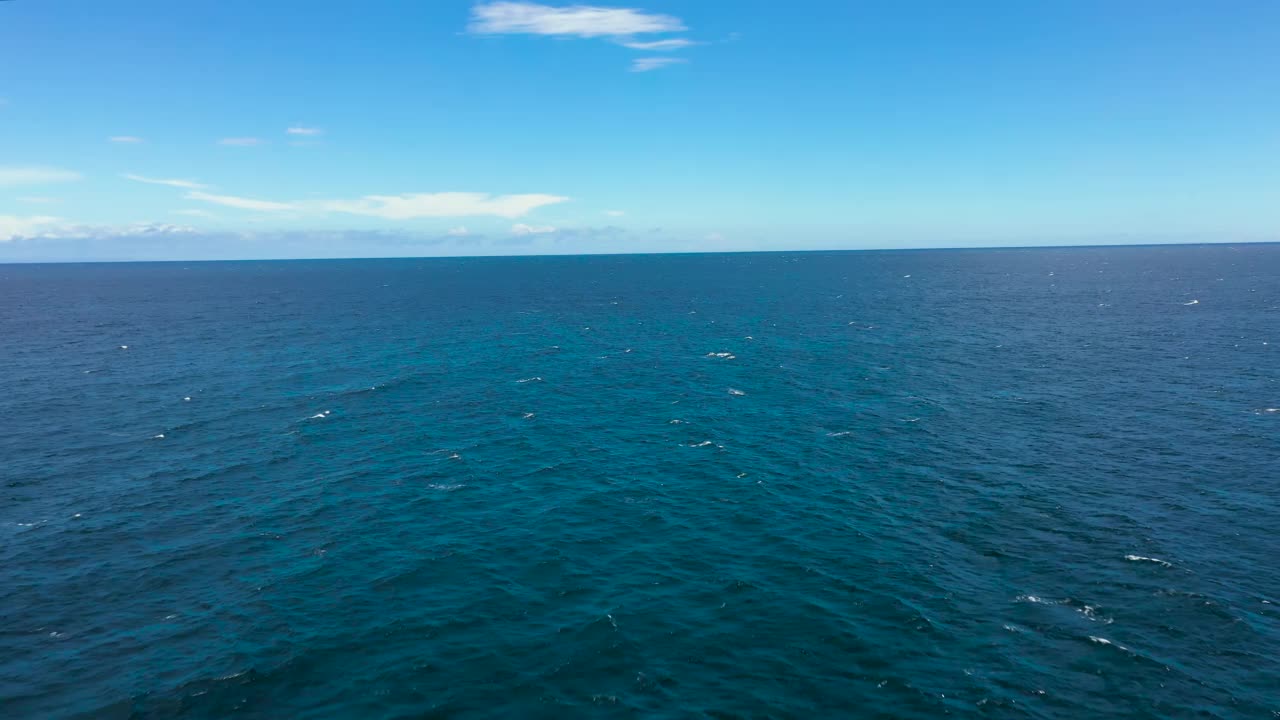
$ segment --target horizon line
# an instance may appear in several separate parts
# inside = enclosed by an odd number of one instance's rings
[[[523,254],[366,256],[332,257],[309,257],[156,259],[36,260],[0,260],[0,265],[72,265],[172,263],[302,262],[339,261],[480,259],[510,259],[556,257],[618,257],[635,256],[778,254],[933,252],[1016,251],[1114,248],[1178,248],[1245,245],[1280,245],[1280,239],[1267,240],[1068,244],[992,246],[948,246],[899,248],[818,248],[796,249],[730,250],[701,250],[602,252],[578,252]]]

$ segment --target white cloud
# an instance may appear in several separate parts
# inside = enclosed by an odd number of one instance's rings
[[[139,223],[122,226],[88,225],[69,223],[58,217],[46,216],[0,216],[0,242],[9,242],[28,239],[47,240],[117,237],[130,237],[195,232],[192,227],[158,223]]]
[[[107,139],[112,143],[125,144],[137,144],[145,142],[142,138],[134,136],[113,136]]]
[[[295,210],[299,208],[294,204],[224,195],[212,194],[199,191],[187,192],[184,198],[192,200],[197,200],[240,209],[266,211],[274,211]]]
[[[62,222],[60,218],[49,216],[29,216],[25,217],[0,215],[0,242],[6,242],[18,237],[26,237],[38,234]]]
[[[626,36],[637,34],[682,31],[686,29],[681,20],[673,16],[650,13],[635,9],[598,7],[583,5],[556,7],[527,2],[487,2],[473,6],[469,31],[478,34],[517,34],[566,35],[579,37]]]
[[[511,232],[516,235],[521,235],[544,234],[556,232],[557,228],[550,226],[533,226],[521,223],[511,226]]]
[[[682,58],[662,57],[635,58],[630,67],[630,72],[646,72],[663,68],[675,64],[684,63],[688,61]]]
[[[647,51],[673,51],[697,45],[700,43],[686,39],[674,38],[654,41],[618,41],[620,45],[631,49]]]
[[[323,130],[319,128],[299,126],[295,126],[287,128],[286,133],[290,135],[305,136],[318,136],[323,134]]]
[[[625,215],[625,211],[619,210],[604,210],[602,214],[612,217],[620,217]]]
[[[352,200],[307,200],[292,202],[281,202],[196,191],[186,193],[185,198],[246,210],[271,211],[332,212],[368,216],[394,220],[475,216],[520,217],[539,207],[569,201],[567,197],[545,194],[492,195],[487,193],[453,192],[404,194],[392,196],[371,195]]]
[[[82,175],[76,172],[57,168],[30,166],[0,166],[0,187],[9,187],[27,185],[39,185],[82,180]]]
[[[161,185],[192,190],[198,190],[207,188],[208,186],[194,181],[179,179],[158,179],[127,173],[120,176],[123,178],[142,183]]]
[[[458,226],[448,230],[446,234],[450,236],[458,237],[467,236],[471,234],[468,228],[464,226]]]
[[[539,207],[569,201],[567,197],[543,194],[492,195],[485,193],[459,192],[444,192],[440,193],[424,193],[389,196],[370,195],[354,201],[328,201],[321,204],[322,210],[372,216],[396,220],[430,217],[494,216],[512,218],[521,216]]]
[[[708,234],[705,238],[707,241],[714,242],[720,242],[724,240],[724,236],[718,232],[713,232]]]
[[[164,223],[136,223],[128,226],[109,228],[99,228],[79,226],[71,229],[75,232],[86,234],[100,233],[118,236],[127,236],[132,237],[154,235],[187,234],[196,232],[195,228],[189,226]]]
[[[263,144],[264,141],[255,137],[231,137],[218,140],[219,144],[226,146],[255,146]]]

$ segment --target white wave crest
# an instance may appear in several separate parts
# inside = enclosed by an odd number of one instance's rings
[[[1172,567],[1172,563],[1158,558],[1142,556],[1131,554],[1125,556],[1125,560],[1136,562],[1146,562],[1155,563],[1167,567]]]

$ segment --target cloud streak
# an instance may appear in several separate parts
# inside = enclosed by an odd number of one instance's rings
[[[321,213],[329,212],[366,216],[394,220],[480,216],[493,216],[512,219],[522,216],[540,207],[566,202],[568,197],[546,194],[523,194],[497,195],[469,192],[416,193],[396,195],[369,195],[353,200],[329,200],[284,202],[210,193],[195,190],[184,195],[186,199],[210,203],[238,209],[271,212],[294,211]]]
[[[583,5],[556,7],[527,2],[486,2],[473,6],[469,32],[476,34],[525,34],[569,36],[584,38],[634,35],[638,34],[685,31],[686,27],[678,17],[626,8],[612,8]]]
[[[194,181],[179,179],[167,179],[151,178],[134,174],[127,173],[121,175],[121,177],[135,182],[166,186],[192,190],[199,190],[208,188],[209,186]]]
[[[632,8],[603,7],[590,5],[576,5],[557,7],[530,2],[501,1],[478,3],[473,7],[468,32],[478,35],[506,35],[515,34],[586,38],[606,38],[625,48],[649,52],[671,52],[701,44],[685,38],[636,39],[645,34],[682,32],[687,29],[681,18]],[[645,72],[688,61],[658,58],[638,58],[630,66],[631,72]]]
[[[569,201],[567,197],[545,194],[492,195],[485,193],[459,192],[443,192],[439,193],[422,193],[391,196],[373,195],[363,197],[355,201],[329,201],[321,204],[322,208],[329,211],[371,216],[397,220],[432,217],[494,216],[509,218],[519,217],[539,207]]]
[[[511,232],[515,235],[524,236],[524,235],[547,234],[556,232],[557,228],[553,226],[532,226],[527,224],[519,223],[511,226]]]
[[[651,41],[619,41],[618,44],[626,48],[645,51],[672,51],[686,48],[701,44],[694,41],[678,38]]]
[[[145,142],[142,138],[135,136],[113,136],[107,139],[112,143],[123,144],[139,144]]]
[[[28,185],[41,185],[77,181],[83,178],[80,173],[58,168],[34,166],[0,166],[0,187],[12,187]]]
[[[678,64],[686,63],[688,61],[682,58],[662,57],[646,57],[633,60],[629,71],[638,73],[656,70]]]
[[[200,191],[195,191],[184,194],[186,199],[201,201],[239,209],[262,211],[285,211],[298,209],[295,204],[208,193]]]
[[[286,134],[297,136],[306,136],[311,137],[323,135],[323,130],[319,128],[299,126],[294,126],[286,129]]]

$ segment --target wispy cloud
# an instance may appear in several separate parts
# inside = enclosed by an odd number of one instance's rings
[[[78,172],[57,168],[34,166],[0,166],[0,187],[8,187],[28,185],[41,185],[81,180],[83,176]]]
[[[398,220],[453,217],[492,216],[507,218],[520,217],[539,207],[569,201],[567,197],[545,194],[492,195],[485,193],[460,192],[418,193],[389,196],[371,195],[352,200],[308,200],[293,202],[282,202],[194,191],[186,194],[184,198],[240,209],[262,211],[334,212]]]
[[[464,226],[458,226],[448,230],[446,234],[449,236],[458,237],[467,236],[471,234],[470,230]]]
[[[511,226],[511,232],[516,235],[524,235],[545,234],[554,233],[558,229],[553,226],[532,226],[527,224],[519,223]]]
[[[259,138],[253,137],[230,137],[219,140],[218,144],[226,146],[255,146],[264,144],[264,141]]]
[[[584,38],[682,31],[686,29],[682,21],[676,17],[626,8],[612,8],[583,5],[556,7],[527,2],[486,2],[473,7],[469,31],[478,34],[526,34],[575,36]]]
[[[143,183],[167,186],[185,189],[194,190],[206,189],[210,186],[189,180],[177,179],[167,179],[151,178],[134,174],[125,173],[120,177],[133,181]]]
[[[669,38],[646,40],[635,39],[638,35],[679,32],[687,30],[681,18],[639,9],[577,5],[558,7],[529,2],[502,1],[498,2],[480,2],[473,7],[468,31],[479,35],[516,34],[587,38],[608,38],[620,46],[639,51],[666,52],[684,49],[701,43],[684,38]],[[687,61],[655,58],[642,58],[633,61],[630,69],[634,72],[644,72]]]
[[[185,193],[185,199],[201,201],[239,209],[263,211],[282,211],[298,209],[296,204],[271,201],[225,195],[214,194],[198,191]]]
[[[650,51],[671,51],[678,50],[694,46],[701,43],[685,39],[677,38],[651,41],[619,41],[618,44],[624,47],[637,50]]]
[[[286,133],[290,135],[301,136],[318,136],[323,134],[324,130],[314,127],[295,126],[287,128]]]
[[[119,136],[113,136],[108,138],[109,142],[120,144],[139,144],[145,142],[142,138],[135,136],[126,136],[123,135]]]
[[[604,210],[602,214],[612,217],[620,217],[625,215],[625,211],[619,210]]]
[[[682,58],[662,57],[647,57],[645,58],[638,58],[633,61],[630,67],[630,72],[647,72],[678,64],[685,63],[688,61]]]
[[[336,212],[373,216],[389,219],[404,219],[436,217],[495,216],[509,218],[519,217],[539,207],[569,201],[567,197],[545,194],[492,195],[485,193],[458,192],[408,194],[393,196],[366,196],[354,201],[329,201],[322,204],[323,209]]]

